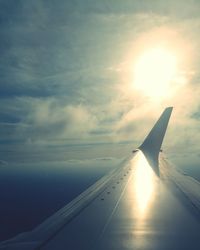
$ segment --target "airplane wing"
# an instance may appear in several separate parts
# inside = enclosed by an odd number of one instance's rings
[[[0,244],[0,249],[18,250],[30,250],[34,249],[47,250],[62,250],[66,249],[79,250],[91,249],[100,250],[130,250],[134,249],[151,250],[165,250],[200,249],[200,184],[190,177],[182,174],[174,169],[167,161],[161,150],[161,146],[172,110],[172,108],[167,108],[162,115],[138,150],[134,150],[131,156],[127,159],[116,169],[101,179],[80,195],[32,231],[26,232]]]

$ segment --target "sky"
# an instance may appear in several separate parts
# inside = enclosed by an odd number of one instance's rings
[[[196,0],[104,0],[100,1],[92,0],[33,0],[26,1],[18,0],[0,0],[0,144],[0,165],[5,166],[10,162],[66,160],[77,158],[105,157],[120,157],[129,147],[138,147],[164,108],[168,106],[175,106],[165,142],[166,151],[180,163],[191,162],[196,166],[199,162],[200,134],[200,97],[200,32],[200,1]],[[73,145],[79,146],[84,145],[88,146],[82,150],[78,150],[73,154]],[[107,145],[101,148],[101,154],[93,145]],[[117,145],[117,150],[111,149]]]

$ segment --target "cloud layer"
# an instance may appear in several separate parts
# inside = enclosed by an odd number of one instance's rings
[[[118,0],[98,1],[87,0],[81,1],[27,1],[0,1],[0,33],[1,37],[0,48],[0,69],[2,73],[0,83],[0,116],[1,148],[10,148],[18,144],[51,144],[69,142],[115,142],[131,140],[140,142],[151,127],[165,106],[175,106],[166,146],[172,149],[179,147],[181,152],[185,144],[189,145],[192,152],[198,152],[200,135],[199,130],[200,105],[199,96],[200,89],[199,84],[200,76],[199,72],[200,58],[197,52],[200,45],[199,27],[200,23],[199,13],[200,7],[199,1],[134,1],[128,0],[124,2]],[[132,88],[132,67],[141,51],[152,47],[157,43],[167,47],[176,52],[180,59],[180,79],[186,79],[186,84],[177,89],[173,96],[156,102]],[[1,154],[5,154],[2,149]]]

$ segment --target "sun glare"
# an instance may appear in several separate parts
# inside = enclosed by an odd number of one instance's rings
[[[177,59],[175,55],[169,51],[165,49],[161,48],[155,48],[146,52],[139,57],[138,60],[134,66],[134,81],[133,83],[135,88],[141,91],[146,95],[150,97],[157,98],[161,98],[166,95],[169,94],[173,79],[176,77],[177,71]]]

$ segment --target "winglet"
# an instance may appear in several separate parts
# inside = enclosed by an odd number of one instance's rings
[[[161,147],[165,134],[168,124],[172,111],[173,107],[169,107],[167,108],[166,108],[158,120],[142,144],[139,148],[144,154],[146,157],[149,163],[157,175],[159,176],[159,167],[158,158]]]

